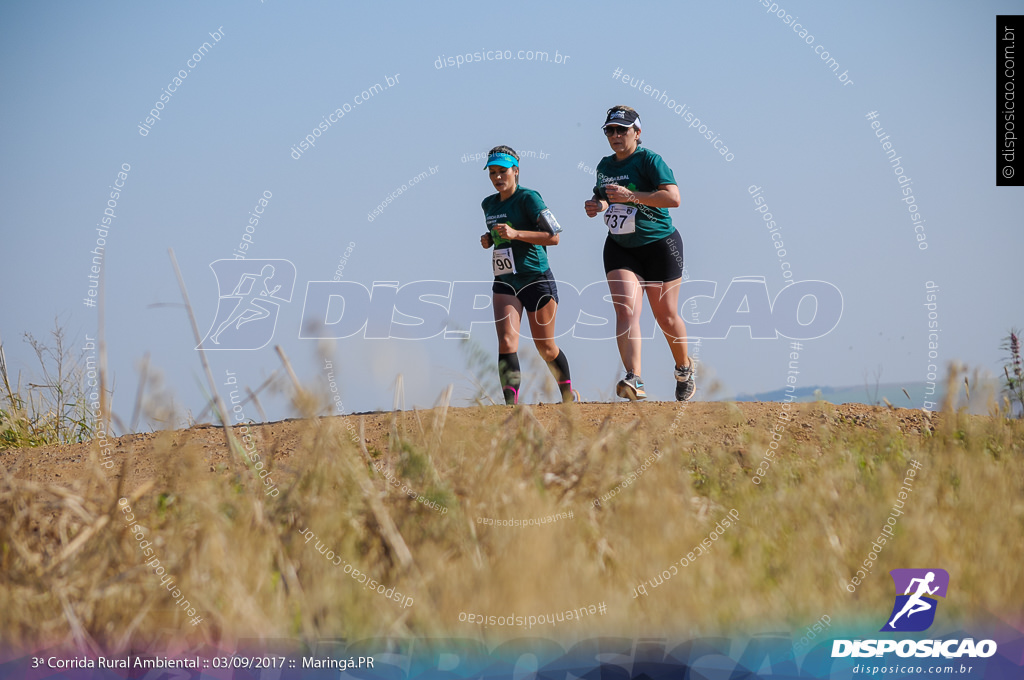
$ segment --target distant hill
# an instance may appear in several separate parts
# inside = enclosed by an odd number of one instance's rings
[[[820,399],[834,404],[855,403],[870,405],[883,405],[886,398],[894,407],[918,409],[922,408],[926,398],[936,403],[935,410],[939,409],[945,394],[945,382],[937,383],[934,395],[926,397],[926,383],[894,383],[836,387],[830,386],[814,386],[797,388],[794,393],[798,402],[812,402]],[[986,393],[998,393],[998,384],[993,380],[971,388],[971,413],[987,413]],[[768,401],[784,401],[788,394],[784,388],[772,391],[753,394],[739,394],[732,400],[745,402]],[[961,383],[959,398],[964,398],[964,391]]]

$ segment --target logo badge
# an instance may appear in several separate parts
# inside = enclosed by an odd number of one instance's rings
[[[208,350],[220,349],[253,350],[266,346],[273,338],[281,305],[291,301],[296,279],[296,269],[290,261],[282,259],[251,260],[223,259],[212,262],[210,266],[217,280],[219,297],[217,312],[209,332],[197,348]]]
[[[918,632],[928,629],[933,623],[938,602],[937,597],[945,598],[949,582],[949,573],[943,569],[932,568],[930,569],[895,569],[889,572],[893,578],[896,593],[894,606],[887,622],[881,631]]]

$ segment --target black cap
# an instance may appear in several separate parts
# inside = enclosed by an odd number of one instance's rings
[[[634,126],[640,129],[641,125],[639,116],[635,111],[613,110],[609,112],[603,127],[607,127],[612,125],[626,127],[630,127]]]

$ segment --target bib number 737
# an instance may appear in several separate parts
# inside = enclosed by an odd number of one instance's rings
[[[504,248],[494,248],[492,258],[492,266],[494,276],[498,276],[517,273],[516,272],[511,246]]]
[[[634,233],[636,231],[635,216],[638,208],[622,204],[611,204],[605,213],[604,218],[606,224],[611,234],[621,235]]]

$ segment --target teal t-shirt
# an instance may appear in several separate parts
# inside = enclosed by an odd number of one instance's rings
[[[536,280],[538,276],[549,269],[546,247],[515,240],[502,239],[496,234],[495,227],[508,222],[514,230],[531,231],[540,231],[536,225],[538,214],[547,208],[539,193],[530,189],[520,186],[507,200],[502,201],[497,193],[490,195],[483,200],[481,206],[485,214],[486,224],[494,243],[494,248],[507,248],[511,244],[516,273],[496,276],[495,280],[510,284],[517,291]]]
[[[656,190],[660,185],[676,184],[673,172],[658,154],[640,146],[634,153],[624,160],[618,161],[614,154],[603,158],[597,165],[597,183],[593,192],[603,200],[608,201],[604,186],[608,184],[617,184],[633,191],[648,192]],[[609,205],[621,205],[635,207],[635,232],[626,234],[609,233],[609,237],[624,247],[638,247],[670,236],[675,230],[667,209],[631,203]]]

